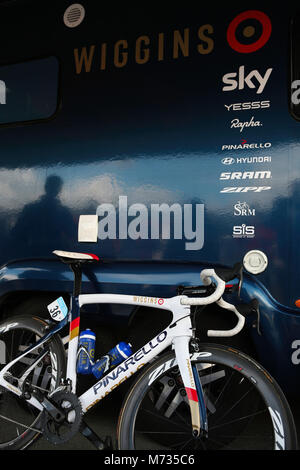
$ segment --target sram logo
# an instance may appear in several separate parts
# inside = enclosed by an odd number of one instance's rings
[[[265,191],[267,191],[273,189],[269,186],[258,186],[260,187],[255,186],[249,187],[242,186],[240,187],[226,187],[221,190],[220,193],[241,193],[254,192],[259,193]]]
[[[220,180],[232,180],[257,179],[269,179],[273,176],[271,176],[271,171],[247,171],[245,172],[225,172],[221,173],[220,178]]]
[[[246,86],[252,89],[256,89],[256,94],[261,94],[263,91],[273,70],[272,68],[268,68],[263,75],[257,70],[253,70],[246,75],[245,66],[240,66],[237,72],[228,73],[223,76],[222,80],[225,85],[222,89],[224,91],[232,91],[236,89],[243,90]]]

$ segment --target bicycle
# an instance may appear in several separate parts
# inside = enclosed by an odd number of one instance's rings
[[[240,289],[242,278],[242,262],[229,269],[204,269],[200,275],[202,282],[200,286],[179,287],[178,295],[171,298],[141,297],[133,295],[109,294],[81,294],[82,269],[85,264],[98,261],[96,255],[57,251],[52,252],[71,268],[74,274],[74,286],[69,310],[61,301],[50,305],[59,320],[56,324],[37,317],[16,316],[0,323],[0,417],[2,424],[0,428],[0,449],[27,449],[41,434],[54,444],[62,444],[80,432],[99,449],[111,448],[111,439],[99,437],[84,421],[84,414],[127,379],[137,372],[137,378],[128,392],[120,412],[117,433],[118,450],[137,449],[209,450],[240,449],[297,449],[297,442],[294,420],[286,398],[276,382],[261,365],[243,353],[232,348],[214,344],[203,344],[195,337],[195,318],[198,309],[214,303],[224,309],[234,312],[237,317],[237,325],[229,331],[207,331],[208,336],[233,336],[243,329],[247,313],[258,312],[258,304],[255,299],[247,305],[234,306],[223,299],[223,294],[228,290],[226,283],[238,277]],[[77,395],[77,373],[76,369],[80,323],[80,310],[83,305],[108,303],[139,305],[142,303],[158,309],[171,311],[173,316],[169,326],[96,382],[82,394]],[[67,355],[61,337],[64,327],[69,328],[68,348]]]

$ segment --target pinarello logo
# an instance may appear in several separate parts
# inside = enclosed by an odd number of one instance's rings
[[[160,305],[163,305],[164,301],[164,299],[160,298],[158,301],[159,306]]]
[[[235,17],[230,24],[227,31],[227,41],[232,49],[240,53],[252,53],[262,48],[268,41],[271,35],[272,29],[272,24],[270,18],[263,12],[256,10],[248,10]]]

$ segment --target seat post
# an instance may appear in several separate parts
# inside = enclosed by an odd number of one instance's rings
[[[80,295],[81,289],[82,277],[82,273],[81,264],[79,263],[73,263],[69,265],[74,274],[74,282],[73,295],[74,297],[78,297]]]

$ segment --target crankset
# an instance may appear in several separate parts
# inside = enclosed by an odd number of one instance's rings
[[[48,398],[53,404],[58,411],[57,413],[50,412],[46,409],[44,409],[41,419],[41,424],[44,437],[53,444],[57,445],[62,444],[70,440],[74,436],[75,436],[80,429],[82,421],[82,410],[80,402],[77,396],[69,391],[60,390],[55,392]]]

